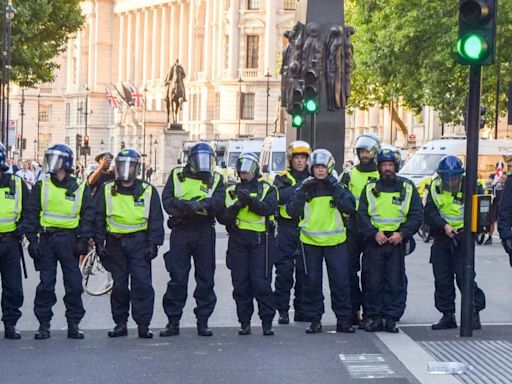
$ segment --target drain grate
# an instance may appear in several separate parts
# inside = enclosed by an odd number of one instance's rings
[[[339,357],[352,378],[355,379],[375,379],[392,378],[396,377],[396,374],[386,362],[384,357],[380,354],[340,354]]]
[[[461,375],[454,375],[457,379],[464,383],[485,384],[507,384],[511,383],[512,373],[512,361],[509,356],[512,356],[512,343],[505,341],[485,341],[475,340],[473,341],[431,341],[419,342],[419,344],[433,356],[440,361],[459,361],[473,366],[473,370]]]

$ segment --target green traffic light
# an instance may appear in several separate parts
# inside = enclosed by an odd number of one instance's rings
[[[302,115],[293,115],[292,118],[292,126],[297,127],[301,127],[304,121],[304,119]]]
[[[473,33],[465,36],[458,40],[457,45],[457,50],[460,56],[469,61],[478,61],[484,59],[488,52],[488,45],[484,38],[478,34]]]
[[[304,106],[307,112],[312,113],[317,111],[318,107],[318,105],[316,101],[311,99],[308,100],[307,99],[304,105]]]

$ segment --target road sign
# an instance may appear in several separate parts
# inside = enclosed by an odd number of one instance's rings
[[[414,142],[412,143],[416,142],[416,135],[414,134],[410,134],[408,137],[408,141],[410,142]]]

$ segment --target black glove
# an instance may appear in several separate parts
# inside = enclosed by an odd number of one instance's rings
[[[287,187],[292,186],[292,181],[287,177],[283,177],[279,179],[279,182],[282,187]]]
[[[327,182],[335,188],[339,185],[337,178],[331,175],[327,177],[326,182]]]
[[[158,247],[155,245],[150,245],[147,250],[146,254],[145,255],[145,260],[149,262],[158,256]]]
[[[502,242],[503,247],[508,254],[511,255],[512,255],[512,237],[510,238],[504,239]]]
[[[107,249],[106,246],[99,243],[96,243],[96,252],[102,262],[106,262],[104,261],[109,258],[109,254]]]
[[[195,215],[200,208],[200,203],[195,200],[190,200],[192,201],[188,201],[186,207],[186,214],[190,216],[191,216]]]
[[[74,254],[77,258],[78,257],[81,255],[86,255],[88,252],[88,239],[81,237],[76,241],[74,248]]]
[[[245,189],[241,189],[237,191],[237,195],[239,200],[242,204],[247,205],[250,203],[252,198],[249,191]]]
[[[35,261],[39,260],[40,258],[39,249],[39,245],[37,240],[31,241],[28,247],[28,252],[31,258]]]
[[[307,192],[310,188],[318,183],[318,179],[314,178],[315,177],[310,176],[303,181],[300,186],[299,189],[305,192]]]

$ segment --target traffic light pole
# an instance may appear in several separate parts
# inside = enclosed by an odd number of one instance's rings
[[[309,116],[311,116],[310,121],[311,122],[310,129],[310,137],[309,142],[312,149],[315,150],[316,148],[316,113],[314,113]]]
[[[473,332],[474,298],[474,276],[475,240],[471,229],[472,207],[472,200],[473,196],[476,192],[477,182],[479,138],[480,112],[481,86],[481,65],[470,65],[470,72],[468,104],[466,127],[467,142],[466,157],[466,171],[464,181],[464,228],[462,249],[463,267],[462,276],[463,280],[461,308],[461,319],[460,336],[465,337],[471,337]]]

